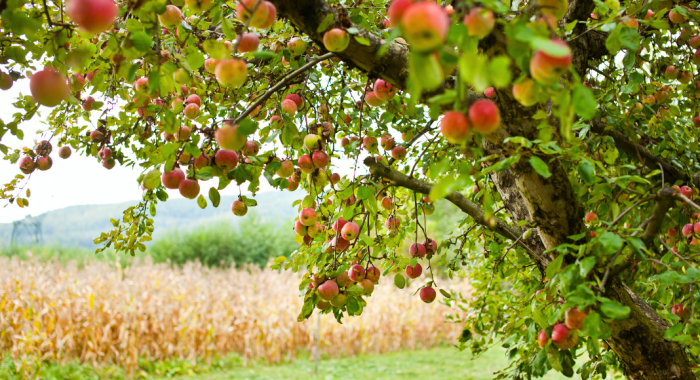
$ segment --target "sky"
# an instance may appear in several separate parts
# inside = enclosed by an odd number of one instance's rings
[[[141,198],[142,192],[136,180],[140,173],[138,169],[123,167],[118,164],[111,170],[105,169],[97,158],[81,156],[75,152],[67,159],[62,159],[57,156],[58,147],[53,143],[52,159],[54,165],[47,171],[35,170],[22,193],[23,198],[28,187],[31,191],[28,207],[22,208],[4,201],[0,201],[0,223],[8,223],[21,219],[29,215],[37,215],[50,211],[75,205],[120,203],[133,200],[135,205]],[[20,140],[8,132],[2,139],[2,143],[12,148],[33,147],[36,142],[48,138],[50,134],[37,133],[46,127],[41,120],[50,113],[50,109],[42,106],[38,116],[21,124],[21,128],[24,132],[24,139]],[[20,93],[24,95],[30,94],[28,79],[20,79],[14,83],[12,88],[6,91],[0,91],[0,119],[6,122],[12,121],[12,115],[18,111],[12,104]],[[20,172],[17,164],[10,164],[8,160],[0,160],[0,185],[7,183]],[[238,195],[238,189],[235,182],[219,193],[223,195]],[[205,197],[209,187],[216,185],[216,179],[201,184]],[[342,165],[344,170],[334,169],[342,175],[352,173],[351,165]],[[272,191],[271,185],[261,178],[261,191]],[[171,199],[183,198],[177,190],[167,190]],[[359,175],[367,170],[358,170]]]

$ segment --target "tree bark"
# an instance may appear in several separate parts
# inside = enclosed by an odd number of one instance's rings
[[[533,260],[542,270],[550,262],[549,258],[541,254],[543,249],[553,248],[568,241],[567,237],[585,231],[582,206],[577,202],[568,175],[558,160],[547,161],[546,156],[540,156],[548,165],[551,176],[545,179],[535,172],[527,160],[532,153],[525,152],[519,162],[507,171],[490,175],[515,222],[524,219],[538,226],[541,243],[529,245],[522,243]],[[607,297],[630,307],[632,311],[628,320],[608,322],[613,334],[608,343],[618,356],[627,377],[634,380],[695,379],[683,348],[679,343],[664,340],[663,333],[669,326],[651,307],[614,276],[608,282],[605,293]],[[358,68],[372,77],[379,77],[403,89],[408,75],[408,48],[395,42],[382,57],[377,54],[384,40],[352,24],[342,7],[331,7],[322,0],[271,0],[277,8],[280,16],[286,18],[321,47],[323,34],[318,28],[329,13],[333,15],[333,27],[357,27],[361,32],[357,35],[369,39],[369,45],[362,45],[352,38],[348,49],[336,55],[349,66]],[[504,137],[513,136],[533,137],[538,123],[531,118],[537,108],[520,106],[507,91],[498,91],[500,108],[503,116],[503,125],[497,134],[490,136],[489,140],[502,157],[510,157],[515,151],[514,147],[503,143]],[[607,54],[604,35],[595,32],[583,33],[582,24],[574,29],[575,38],[570,45],[572,49],[574,70],[584,78],[590,63]],[[592,122],[592,132],[611,135],[620,149],[629,155],[635,156],[646,166],[661,164],[669,180],[693,178],[660,159],[652,159],[653,155],[618,132],[606,130],[603,124]],[[378,163],[371,157],[364,161],[372,174],[391,179],[396,185],[427,194],[432,185],[408,176]],[[456,191],[448,195],[448,199],[479,223],[486,225],[481,208]],[[568,12],[562,23],[586,19],[594,7],[592,0],[571,0]],[[497,220],[496,226],[490,228],[509,239],[516,239],[522,233],[521,229],[508,225],[504,220]],[[499,50],[494,46],[489,51]],[[700,185],[699,176],[696,185]]]

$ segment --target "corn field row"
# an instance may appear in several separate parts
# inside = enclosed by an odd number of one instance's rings
[[[296,322],[302,303],[298,290],[299,275],[251,267],[246,270],[226,269],[209,269],[197,264],[189,264],[182,268],[144,262],[122,269],[105,263],[93,263],[79,269],[75,266],[48,262],[0,258],[0,356],[10,355],[16,361],[40,359],[61,362],[77,360],[95,365],[116,364],[128,370],[136,368],[139,356],[154,360],[177,358],[186,359],[205,359],[235,353],[246,359],[263,359],[272,363],[291,359],[302,349],[314,350],[318,323],[316,316],[303,323]],[[331,315],[323,315],[320,322],[319,354],[333,357],[431,347],[444,342],[453,342],[461,331],[461,324],[444,323],[444,316],[453,310],[439,303],[425,304],[413,294],[419,283],[399,291],[390,279],[382,278],[361,317],[345,318],[341,326]],[[464,282],[451,284],[453,289],[468,293],[468,285]]]

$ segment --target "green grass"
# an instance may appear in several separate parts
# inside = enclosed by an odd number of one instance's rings
[[[297,359],[294,363],[268,366],[258,365],[237,368],[229,371],[211,372],[207,374],[170,378],[180,380],[295,380],[306,380],[310,379],[337,380],[369,379],[378,380],[418,379],[423,380],[484,380],[494,378],[493,373],[507,365],[507,360],[502,350],[496,348],[473,360],[468,352],[462,352],[450,347],[443,347],[422,351],[408,351],[379,355],[370,355],[348,358],[324,360],[319,361],[318,369],[315,373],[314,362],[306,358]],[[558,373],[551,372],[543,379],[550,380],[561,380],[566,378]],[[167,378],[151,378],[155,380],[163,380]]]

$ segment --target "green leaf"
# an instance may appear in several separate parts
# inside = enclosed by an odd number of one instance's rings
[[[628,306],[623,305],[616,301],[607,300],[601,303],[600,310],[605,318],[623,320],[628,318],[631,310]]]
[[[202,194],[200,194],[197,199],[197,203],[198,205],[201,209],[205,209],[207,207],[207,203],[206,200]]]
[[[591,311],[584,319],[584,332],[594,339],[605,339],[611,336],[611,331],[609,327],[602,320],[599,314],[595,311]]]
[[[222,30],[227,39],[232,40],[236,39],[236,34],[234,30],[234,26],[232,21],[227,18],[224,17],[222,20]]]
[[[324,19],[319,25],[316,31],[316,32],[321,33],[327,30],[334,20],[334,16],[333,13],[328,13]]]
[[[575,86],[573,92],[573,104],[574,110],[582,119],[587,120],[591,119],[596,113],[597,105],[595,98],[592,91],[585,86],[578,84],[580,85]]]
[[[255,133],[258,127],[258,123],[254,121],[247,117],[240,122],[239,123],[238,128],[238,132],[242,134],[249,135]]]
[[[138,31],[142,31],[145,29],[144,28],[140,21],[135,18],[128,18],[126,22],[126,27],[127,31],[132,33]]]
[[[557,349],[552,345],[554,344],[547,344],[544,349],[546,352],[548,360],[552,368],[559,372],[562,372],[563,368],[558,356],[558,349]]]
[[[664,333],[664,339],[669,340],[670,340],[683,330],[685,324],[679,323],[667,329]]]
[[[536,172],[541,176],[545,178],[549,178],[551,175],[550,170],[549,172],[548,166],[543,160],[536,156],[531,156],[529,160],[530,165],[531,165]]]
[[[595,182],[595,168],[588,160],[584,160],[579,163],[577,170],[580,178],[586,183],[591,184]]]
[[[256,58],[263,60],[268,60],[274,58],[277,54],[271,51],[264,50],[262,51],[257,51],[252,53],[252,55]]]
[[[624,241],[620,236],[612,232],[604,232],[597,240],[601,245],[604,254],[610,255],[616,252],[622,248]]]
[[[211,200],[212,204],[214,207],[218,207],[220,203],[220,195],[217,189],[213,187],[209,189],[209,199]]]
[[[366,46],[370,46],[371,44],[370,39],[366,37],[354,36],[354,39],[360,44]]]
[[[676,283],[688,283],[693,282],[685,275],[683,275],[676,271],[667,271],[659,275],[653,276],[652,275],[651,280],[658,280],[662,285],[666,286],[670,286]]]
[[[192,70],[196,70],[203,66],[205,61],[205,60],[204,56],[198,51],[196,51],[191,53],[186,56],[187,62]]]
[[[397,273],[394,277],[394,284],[395,284],[397,288],[402,289],[405,287],[406,283],[404,276],[400,273]]]
[[[494,87],[499,88],[503,88],[509,85],[512,80],[512,76],[510,68],[512,61],[508,56],[502,55],[492,58],[488,65],[488,70],[489,78]]]
[[[299,315],[297,319],[299,323],[307,319],[312,313],[314,308],[313,297],[308,297],[305,301],[305,302]]]
[[[350,296],[358,296],[362,295],[364,291],[364,287],[363,287],[359,285],[354,285],[352,286],[351,286],[346,289],[346,293]]]
[[[152,47],[153,42],[150,36],[145,32],[141,31],[137,31],[130,34],[130,39],[134,47],[135,48],[140,51],[146,51],[151,50],[151,45]]]
[[[376,242],[364,233],[361,233],[359,237],[367,246],[374,246]]]
[[[553,261],[547,266],[546,273],[547,278],[552,279],[559,271],[563,262],[563,258],[564,256],[565,255],[561,254],[556,257],[554,261]]]
[[[346,304],[346,308],[348,312],[349,315],[358,315],[361,311],[360,305],[355,297],[349,297]]]

